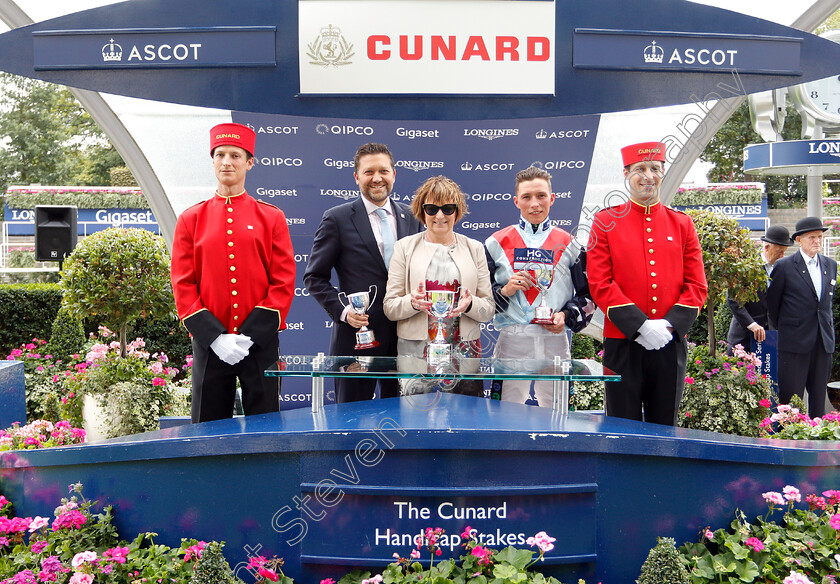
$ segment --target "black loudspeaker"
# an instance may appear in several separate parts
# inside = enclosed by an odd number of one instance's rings
[[[35,252],[37,261],[63,261],[73,250],[77,244],[78,234],[78,212],[76,206],[53,206],[37,205],[34,209],[35,231]]]

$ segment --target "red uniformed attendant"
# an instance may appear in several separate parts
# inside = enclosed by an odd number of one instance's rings
[[[177,221],[172,252],[172,280],[178,314],[192,338],[193,356],[192,379],[192,422],[197,422],[232,417],[237,376],[242,386],[244,414],[248,415],[279,411],[279,380],[264,377],[264,371],[278,359],[278,331],[286,328],[286,319],[294,293],[295,266],[293,249],[284,213],[275,206],[256,200],[246,193],[244,186],[247,171],[253,167],[255,132],[240,124],[227,123],[215,126],[210,132],[210,149],[218,184],[215,196],[184,211]]]
[[[604,365],[622,375],[621,382],[606,382],[606,414],[612,416],[641,420],[644,408],[644,421],[671,425],[675,424],[685,376],[687,351],[685,335],[705,302],[707,291],[701,248],[692,220],[683,213],[664,206],[659,199],[659,190],[664,170],[665,145],[650,141],[621,149],[630,201],[601,211],[594,216],[588,254],[588,279],[593,299],[606,315],[604,330]]]

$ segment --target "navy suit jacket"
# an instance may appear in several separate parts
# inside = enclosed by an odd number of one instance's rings
[[[349,294],[368,290],[372,284],[377,288],[376,298],[368,310],[370,328],[381,345],[375,349],[365,350],[365,354],[396,355],[396,324],[385,317],[382,306],[386,288],[388,273],[382,256],[377,245],[361,195],[357,200],[334,207],[326,211],[316,232],[307,267],[304,274],[304,283],[310,295],[316,299],[334,321],[331,336],[330,355],[353,355],[357,329],[340,320],[344,307],[338,297],[339,290]],[[397,227],[397,239],[420,232],[423,227],[405,204],[392,201]],[[338,289],[330,282],[334,270],[338,278]]]
[[[733,314],[728,333],[727,342],[731,348],[740,343],[746,351],[750,351],[751,339],[755,337],[748,327],[754,322],[766,329],[770,329],[766,292],[766,286],[762,285],[757,292],[757,300],[740,305],[727,294],[727,304]]]
[[[808,353],[818,344],[828,353],[834,353],[835,343],[832,308],[837,272],[837,263],[831,258],[818,254],[822,276],[822,287],[821,296],[817,298],[816,291],[801,253],[798,251],[790,256],[782,258],[775,263],[767,293],[768,308],[771,325],[779,331],[779,351],[795,353]]]

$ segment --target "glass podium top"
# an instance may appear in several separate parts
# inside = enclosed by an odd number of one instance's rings
[[[265,375],[283,377],[339,377],[343,378],[364,377],[405,379],[416,378],[435,378],[455,376],[464,379],[483,379],[512,380],[519,379],[557,381],[620,381],[620,376],[593,360],[506,359],[484,358],[456,358],[437,364],[432,363],[422,358],[414,357],[286,355],[280,358],[273,366],[266,370]]]

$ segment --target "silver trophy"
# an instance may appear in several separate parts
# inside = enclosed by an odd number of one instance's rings
[[[546,295],[553,281],[554,275],[554,265],[542,264],[534,270],[535,275],[534,282],[539,291],[541,302],[535,309],[535,316],[530,322],[533,324],[544,324],[548,325],[553,324],[553,310],[546,302]]]
[[[339,300],[343,306],[348,306],[341,299],[341,295],[345,295],[347,299],[352,311],[362,316],[376,299],[377,287],[371,284],[368,291],[346,294],[343,292],[338,292]],[[357,343],[354,348],[356,350],[366,349],[376,347],[380,344],[375,338],[373,331],[370,331],[366,326],[362,326],[356,334]]]
[[[451,344],[446,342],[445,336],[443,332],[443,319],[450,315],[454,307],[455,302],[456,292],[444,290],[426,291],[426,298],[430,303],[429,310],[432,316],[437,319],[437,333],[434,340],[427,345],[427,361],[432,364],[437,364],[451,360],[452,350]]]

